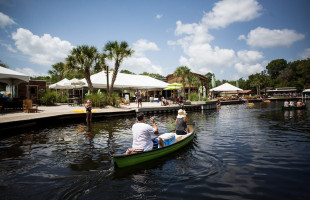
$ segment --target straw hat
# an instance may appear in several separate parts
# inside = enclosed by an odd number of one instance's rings
[[[179,109],[178,112],[177,118],[181,118],[186,117],[187,114],[185,110]]]

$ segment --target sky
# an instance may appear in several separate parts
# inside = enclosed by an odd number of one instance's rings
[[[104,45],[109,41],[126,41],[135,52],[130,58],[126,58],[120,68],[128,70],[138,74],[145,72],[156,73],[166,76],[173,73],[180,66],[187,66],[194,72],[204,75],[209,72],[214,73],[217,80],[236,80],[240,78],[247,79],[249,75],[263,71],[271,60],[284,59],[289,62],[310,58],[310,15],[308,11],[310,7],[310,0],[200,0],[58,0],[0,0],[0,60],[12,69],[31,76],[46,76],[52,65],[59,62],[63,62],[72,49],[80,45],[95,46],[99,52],[103,52]],[[113,62],[109,62],[109,66],[113,68]]]

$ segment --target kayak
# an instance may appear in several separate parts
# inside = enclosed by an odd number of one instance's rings
[[[286,107],[282,106],[282,110],[302,110],[308,108],[306,106],[298,107],[294,106],[290,107]]]
[[[84,110],[74,110],[75,113],[86,113],[86,111]],[[93,110],[92,109],[92,113],[98,112],[99,111]]]
[[[193,123],[187,123],[188,128],[190,129],[190,133],[186,135],[178,135],[176,138],[176,142],[168,146],[167,146],[153,150],[134,153],[128,155],[126,154],[115,154],[112,156],[114,163],[116,167],[121,168],[127,167],[139,164],[148,161],[161,157],[176,151],[180,149],[190,143],[193,139],[195,135],[195,128],[196,122],[191,122]]]

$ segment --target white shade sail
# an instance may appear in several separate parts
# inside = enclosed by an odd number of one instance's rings
[[[210,91],[220,92],[231,91],[243,91],[243,90],[228,83],[225,83],[217,87],[211,89]]]

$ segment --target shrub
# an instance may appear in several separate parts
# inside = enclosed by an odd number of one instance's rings
[[[115,107],[119,107],[121,102],[121,98],[119,97],[119,93],[115,92],[112,93],[108,102],[107,98],[107,94],[104,92],[97,92],[99,93],[90,94],[86,96],[85,100],[90,100],[92,103],[93,107],[104,107],[108,105],[111,105]]]
[[[204,97],[203,96],[202,101],[208,101],[209,100],[208,97]]]
[[[105,107],[107,105],[106,98],[107,100],[106,95],[105,93],[99,92],[100,93],[96,93],[87,95],[85,100],[90,100],[92,103],[93,107]]]
[[[68,102],[68,98],[67,95],[64,95],[60,93],[57,93],[57,102],[61,103],[65,103]]]
[[[195,93],[191,93],[189,97],[189,101],[198,101],[199,99],[199,98],[198,94],[194,92]]]
[[[56,92],[53,92],[49,89],[46,90],[46,91],[40,99],[40,102],[43,104],[48,105],[46,106],[50,105],[54,105],[56,102]]]

